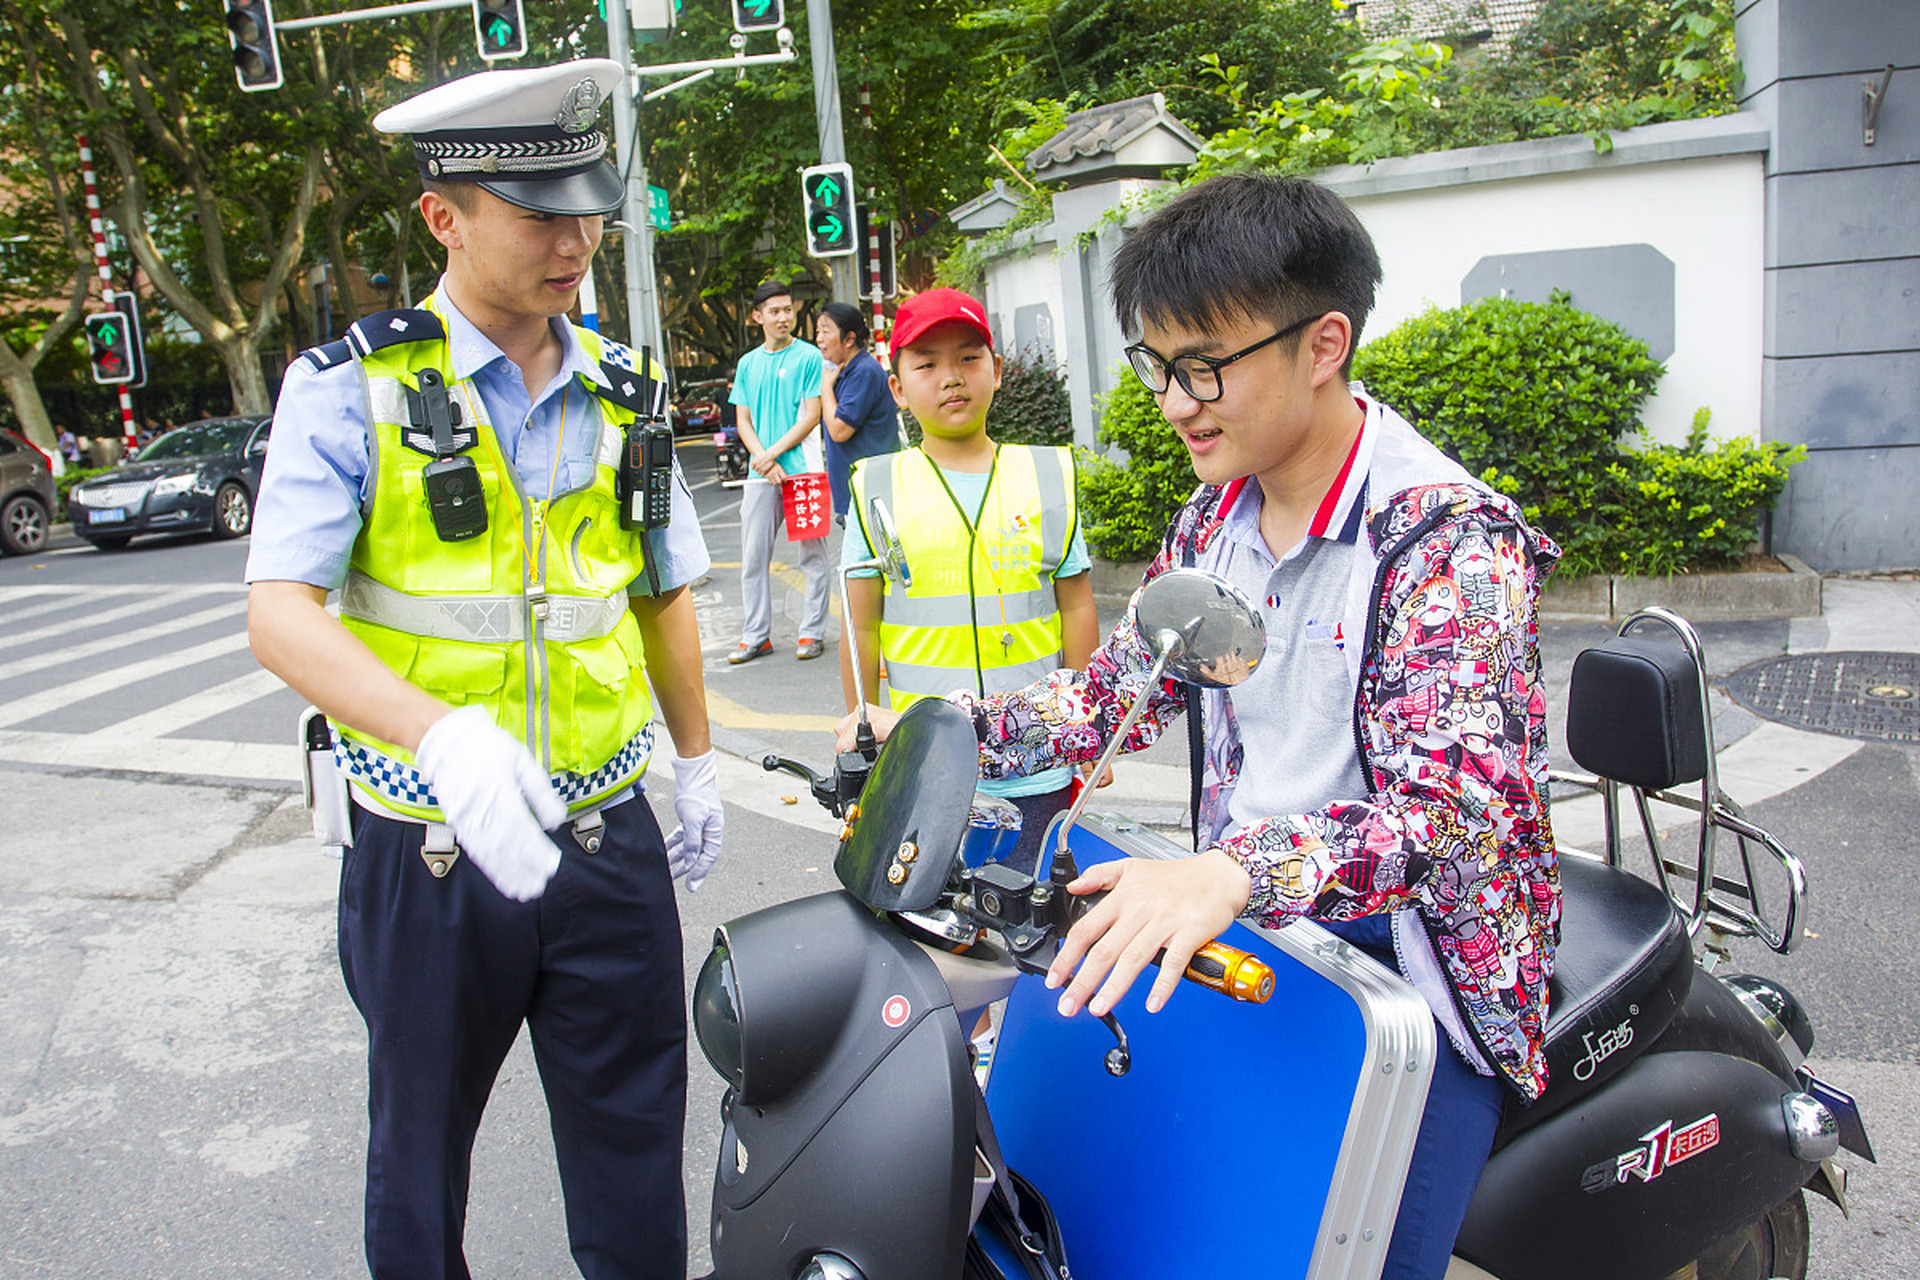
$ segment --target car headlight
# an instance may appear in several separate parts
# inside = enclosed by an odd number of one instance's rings
[[[194,488],[198,478],[198,473],[186,473],[162,478],[155,483],[152,490],[152,497],[163,497],[185,493]]]
[[[738,990],[730,952],[723,935],[719,935],[696,980],[692,1003],[692,1016],[697,1040],[710,1065],[737,1090],[742,1085],[744,1076],[744,1051],[737,994]]]

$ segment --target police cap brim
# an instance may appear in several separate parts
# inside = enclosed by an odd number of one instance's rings
[[[537,212],[569,216],[605,215],[615,212],[623,203],[624,185],[612,162],[603,160],[585,171],[561,177],[542,180],[484,180],[474,184],[509,203]]]

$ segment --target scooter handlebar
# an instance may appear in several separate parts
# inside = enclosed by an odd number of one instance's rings
[[[1274,974],[1269,966],[1253,955],[1217,941],[1208,943],[1195,953],[1182,974],[1187,980],[1225,995],[1236,1001],[1260,1004],[1269,1000],[1274,988]],[[1162,951],[1154,957],[1157,965],[1165,956]]]

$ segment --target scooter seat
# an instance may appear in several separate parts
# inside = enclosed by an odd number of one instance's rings
[[[1547,1036],[1548,1087],[1543,1097],[1530,1107],[1510,1107],[1497,1143],[1559,1111],[1594,1091],[1629,1063],[1667,1027],[1688,995],[1694,967],[1684,921],[1664,892],[1644,879],[1589,858],[1564,856],[1558,862],[1563,898],[1561,937],[1549,990],[1550,1008]]]

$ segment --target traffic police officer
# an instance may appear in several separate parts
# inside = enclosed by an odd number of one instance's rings
[[[682,952],[671,874],[703,879],[719,852],[722,822],[689,582],[710,566],[683,481],[675,484],[672,523],[651,535],[623,526],[619,487],[625,427],[650,407],[651,386],[626,348],[564,322],[623,187],[595,118],[606,95],[626,91],[618,64],[606,59],[470,76],[416,96],[376,117],[375,128],[412,135],[426,227],[447,248],[447,273],[421,308],[373,315],[290,366],[279,400],[247,572],[253,652],[338,727],[337,760],[354,802],[340,890],[339,947],[347,988],[368,1025],[370,1103],[365,1246],[374,1277],[467,1277],[462,1247],[471,1145],[498,1068],[525,1021],[547,1095],[574,1259],[587,1277],[683,1277],[686,1251],[681,1166],[686,1074]],[[637,790],[651,752],[655,704],[673,740],[677,829],[667,841]],[[324,607],[330,589],[341,591],[337,621]]]

